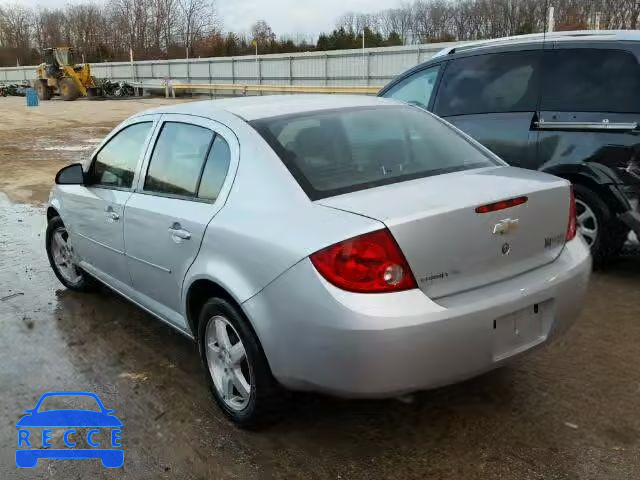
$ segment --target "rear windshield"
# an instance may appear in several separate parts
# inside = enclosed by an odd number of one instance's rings
[[[276,152],[307,194],[312,200],[433,175],[496,165],[494,161],[448,126],[417,107],[400,106],[368,107],[328,110],[260,119],[251,123]]]

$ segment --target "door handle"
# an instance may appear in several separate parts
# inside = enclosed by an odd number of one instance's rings
[[[105,210],[105,216],[107,220],[116,221],[120,218],[119,214],[115,212],[111,206],[108,206]]]
[[[172,237],[176,237],[179,239],[188,240],[191,238],[191,234],[189,231],[182,229],[181,225],[178,223],[174,223],[168,230]]]

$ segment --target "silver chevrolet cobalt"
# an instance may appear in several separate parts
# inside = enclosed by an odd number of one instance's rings
[[[58,172],[47,210],[46,250],[54,272],[67,289],[88,290],[99,281],[197,342],[215,400],[232,421],[247,427],[271,416],[283,389],[310,390],[352,397],[394,396],[463,380],[496,367],[559,334],[577,317],[590,273],[589,249],[576,233],[575,202],[568,182],[550,175],[508,167],[492,153],[444,121],[416,107],[367,96],[306,96],[255,97],[181,104],[142,112],[121,123],[98,147],[87,165],[71,164]]]

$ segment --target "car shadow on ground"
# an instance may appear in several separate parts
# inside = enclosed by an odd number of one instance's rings
[[[204,403],[199,406],[222,418],[214,404],[206,385],[204,368],[200,361],[195,343],[104,287],[98,293],[80,294],[65,290],[58,290],[58,328],[71,352],[68,358],[80,369],[111,385],[123,378],[144,379],[144,383],[161,383],[165,389],[188,389],[191,396]],[[409,426],[418,423],[433,424],[441,421],[443,411],[486,410],[490,411],[508,406],[512,402],[514,379],[512,367],[507,366],[462,383],[395,399],[373,400],[349,400],[309,393],[284,393],[280,418],[268,428],[274,432],[306,431],[311,428],[329,433],[334,428],[365,426],[374,423],[380,427],[405,423]],[[168,404],[161,408],[172,409],[173,405]],[[186,424],[192,412],[186,412]]]

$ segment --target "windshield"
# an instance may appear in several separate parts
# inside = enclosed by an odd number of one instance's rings
[[[364,107],[321,111],[261,119],[251,123],[276,152],[312,200],[412,179],[469,169],[491,166],[498,164],[444,123],[418,108],[398,106]]]

